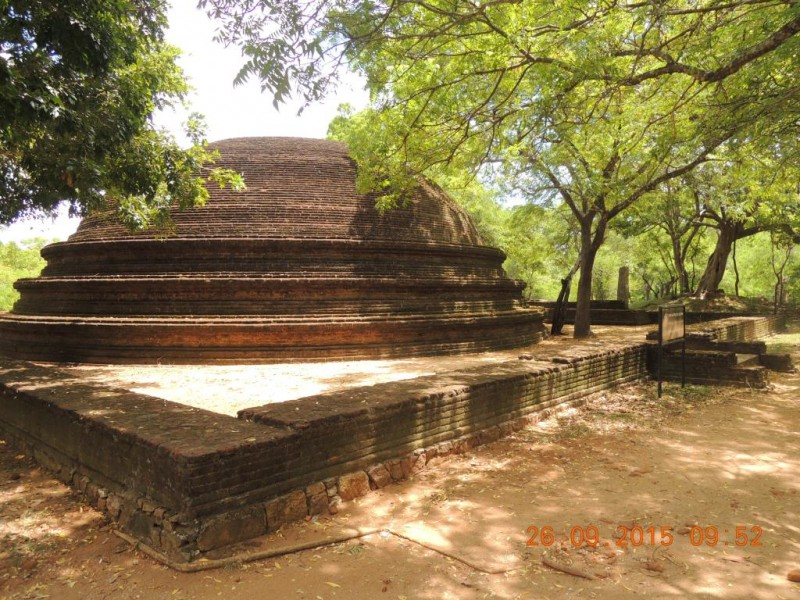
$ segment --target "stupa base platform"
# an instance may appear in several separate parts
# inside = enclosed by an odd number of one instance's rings
[[[8,314],[3,317],[0,353],[19,359],[54,362],[152,364],[165,362],[189,364],[257,362],[291,362],[315,360],[349,360],[471,353],[522,347],[541,341],[547,334],[540,311],[519,309],[503,313],[420,316],[379,315],[351,317],[315,315],[303,317],[136,317],[68,317]]]
[[[326,512],[336,505],[414,474],[434,457],[460,452],[494,440],[541,418],[543,412],[581,401],[587,394],[647,376],[647,343],[605,343],[574,347],[567,353],[525,361],[519,359],[406,380],[344,390],[242,410],[236,418],[132,392],[91,383],[55,367],[8,360],[0,363],[0,433],[21,446],[61,479],[83,492],[88,500],[118,522],[119,528],[175,563],[194,564],[203,558],[220,554],[228,546],[275,530],[285,523]]]

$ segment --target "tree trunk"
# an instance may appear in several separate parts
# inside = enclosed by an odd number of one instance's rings
[[[731,252],[732,246],[735,239],[740,228],[740,224],[734,224],[724,222],[720,223],[719,232],[715,248],[708,260],[707,266],[701,278],[695,295],[701,298],[709,298],[713,297],[718,289],[724,275],[728,258]]]
[[[690,293],[689,275],[686,269],[685,260],[680,238],[673,238],[672,241],[673,259],[679,283],[679,291],[681,295],[686,295]]]
[[[734,293],[737,298],[739,297],[739,288],[740,278],[737,261],[737,254],[736,252],[737,248],[736,239],[734,239],[733,244],[733,248],[732,257],[735,277],[734,288]]]
[[[567,304],[569,300],[571,281],[575,271],[571,271],[567,277],[561,280],[562,286],[554,309],[551,330],[551,335],[561,335],[566,318],[567,308]]]
[[[785,248],[783,256],[780,261],[776,263],[775,251],[776,247],[776,240],[775,235],[771,233],[771,259],[772,269],[776,279],[776,283],[774,289],[774,307],[776,314],[780,306],[787,303],[786,293],[787,291],[786,279],[784,275],[784,272],[793,252],[794,243]]]
[[[781,305],[784,294],[783,281],[782,277],[778,277],[774,289],[774,312],[777,314]]]
[[[587,219],[581,223],[581,244],[579,260],[580,275],[579,279],[576,302],[576,311],[573,338],[583,338],[591,336],[591,317],[592,281],[593,268],[597,252],[603,240],[606,223],[601,218],[593,236],[591,220]]]

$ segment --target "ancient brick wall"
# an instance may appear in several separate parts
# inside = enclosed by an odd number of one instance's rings
[[[475,445],[491,441],[524,425],[532,415],[646,374],[645,343],[601,351],[594,350],[544,361],[520,361],[322,395],[243,411],[241,420],[125,391],[83,384],[57,370],[10,362],[0,372],[0,427],[10,436],[29,447],[37,458],[119,520],[122,527],[165,553],[182,560],[194,559],[199,553],[276,528],[284,521],[334,508],[341,501],[409,475],[434,456],[463,451]]]
[[[122,528],[175,560],[192,560],[216,548],[276,529],[285,522],[326,511],[336,512],[339,503],[404,478],[423,468],[428,460],[495,440],[537,419],[545,411],[579,401],[588,394],[648,376],[648,351],[654,344],[644,343],[585,345],[556,356],[543,356],[408,380],[352,389],[247,409],[237,419],[130,392],[84,383],[57,369],[10,361],[0,366],[0,427],[7,436],[28,447],[37,459],[86,494],[87,498],[119,521]],[[714,324],[716,336],[742,338],[774,331],[781,322],[770,317]],[[730,353],[711,353],[692,367],[699,373],[725,373],[737,370]]]
[[[684,374],[687,383],[706,385],[733,385],[764,389],[768,383],[768,370],[759,358],[766,352],[766,344],[759,339],[778,333],[785,328],[785,320],[780,314],[754,317],[731,317],[714,321],[687,325],[685,371],[682,365],[680,345],[674,344],[667,348],[662,358],[661,373],[663,380],[680,381]],[[656,372],[657,354],[653,346],[649,356],[650,371],[655,376]],[[647,335],[650,340],[657,339],[657,331]],[[756,355],[748,359],[742,355]]]

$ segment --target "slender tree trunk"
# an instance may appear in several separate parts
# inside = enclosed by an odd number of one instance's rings
[[[723,278],[727,263],[727,261],[732,249],[733,243],[737,236],[739,225],[724,222],[720,223],[719,232],[715,248],[708,260],[707,266],[701,278],[697,288],[696,295],[702,298],[713,297],[718,289]]]
[[[591,336],[591,310],[592,288],[592,272],[594,261],[594,253],[590,251],[581,253],[580,272],[576,302],[576,312],[574,326],[574,338],[583,338]]]
[[[774,311],[777,313],[786,300],[786,279],[783,274],[786,267],[791,257],[794,247],[793,243],[784,248],[784,253],[780,260],[776,262],[776,239],[775,234],[771,232],[770,236],[771,240],[771,264],[773,272],[776,278],[776,283],[774,289]]]
[[[737,249],[736,238],[733,242],[732,257],[735,277],[734,288],[735,297],[739,298],[739,288],[740,278],[737,261],[737,255],[736,251]]]
[[[597,252],[604,238],[606,223],[601,216],[593,235],[592,228],[592,219],[587,219],[581,222],[581,244],[579,260],[580,274],[576,302],[576,311],[573,336],[578,339],[592,336],[591,326],[592,273]]]
[[[673,238],[672,241],[673,259],[679,284],[679,291],[681,295],[685,295],[690,292],[689,281],[689,275],[686,269],[684,256],[680,238]]]
[[[561,280],[562,286],[553,311],[553,316],[550,335],[561,335],[566,318],[567,308],[567,304],[569,300],[571,281],[573,274],[572,272],[567,277]]]
[[[567,308],[567,304],[569,300],[571,285],[572,280],[579,267],[579,263],[577,260],[565,278],[561,280],[562,286],[554,309],[551,330],[551,335],[561,335],[566,318]]]

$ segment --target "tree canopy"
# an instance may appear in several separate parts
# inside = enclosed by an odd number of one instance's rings
[[[278,103],[294,93],[312,103],[330,92],[344,64],[364,75],[373,98],[371,108],[337,127],[334,135],[349,142],[362,168],[362,187],[385,190],[384,208],[398,202],[419,173],[436,178],[452,168],[469,170],[483,178],[503,178],[533,202],[563,203],[570,209],[580,231],[580,275],[575,335],[589,335],[592,268],[610,221],[670,181],[678,179],[709,160],[717,150],[756,138],[766,139],[796,124],[799,89],[794,81],[800,49],[800,5],[770,0],[669,0],[662,2],[536,2],[525,0],[393,0],[202,0],[210,15],[221,22],[219,39],[240,45],[247,58],[239,79],[257,77]]]
[[[22,216],[52,212],[60,201],[69,201],[72,211],[79,214],[112,200],[120,204],[120,216],[133,226],[143,226],[166,217],[168,208],[173,202],[185,206],[203,203],[207,196],[200,168],[214,158],[202,145],[202,128],[196,119],[187,126],[194,146],[184,151],[171,136],[155,128],[150,117],[155,110],[183,100],[188,87],[175,60],[179,51],[164,42],[166,4],[160,0],[81,0],[66,3],[49,0],[0,0],[0,224],[7,224]],[[224,183],[239,183],[235,174],[217,169],[212,175]]]

